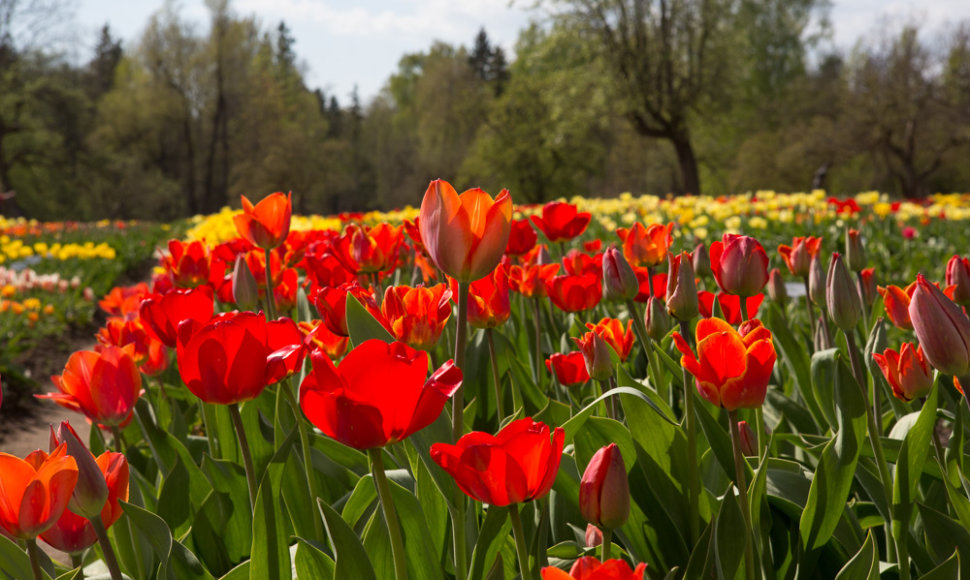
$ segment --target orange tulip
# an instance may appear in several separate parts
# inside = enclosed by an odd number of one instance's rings
[[[41,450],[33,452],[23,459],[0,451],[0,472],[2,479],[0,486],[0,526],[13,537],[20,539],[31,539],[50,528],[61,516],[70,501],[79,474],[74,458],[67,455],[66,445],[62,444],[49,455]]]
[[[619,228],[616,232],[622,241],[624,255],[633,266],[650,267],[660,264],[666,259],[667,253],[672,240],[671,233],[673,224],[664,225],[655,224],[645,227],[640,223],[636,223],[630,228]]]
[[[912,344],[907,342],[903,344],[899,351],[888,348],[881,354],[876,353],[872,355],[897,398],[907,402],[927,394],[933,386],[933,371],[925,357],[921,347],[914,348]]]
[[[241,196],[242,207],[243,213],[234,217],[234,222],[239,235],[254,245],[264,249],[271,249],[280,246],[289,234],[292,208],[292,193],[285,195],[279,191],[266,197],[254,206],[245,196]]]
[[[494,328],[506,322],[510,316],[509,278],[505,267],[500,265],[489,275],[470,284],[469,290],[468,313],[468,324],[476,328]],[[452,296],[456,296],[458,291],[457,282],[452,279],[451,283]]]
[[[791,246],[785,245],[779,245],[778,250],[790,272],[796,276],[804,278],[808,276],[812,258],[817,255],[821,246],[823,239],[820,237],[794,237]]]
[[[66,408],[84,414],[90,420],[102,426],[124,426],[130,421],[135,404],[143,392],[141,388],[141,377],[132,354],[132,347],[105,346],[100,352],[86,351],[76,351],[70,357],[62,375],[51,377],[60,393],[49,393],[35,396],[42,399],[49,399]]]
[[[396,267],[400,249],[404,241],[403,227],[381,223],[373,227],[350,225],[344,234],[333,242],[334,255],[347,269],[358,274],[391,271]]]
[[[308,342],[318,349],[326,353],[330,358],[335,360],[340,358],[346,353],[349,343],[349,337],[339,335],[334,333],[320,320],[314,320],[312,321],[302,321],[298,323],[298,327],[301,333],[304,337],[304,344]]]
[[[877,290],[879,294],[883,299],[885,310],[892,323],[899,328],[905,330],[913,330],[913,325],[909,313],[909,305],[913,294],[916,288],[916,284],[914,281],[904,289],[894,285],[891,285],[886,287],[878,286]]]
[[[509,283],[512,290],[521,294],[527,298],[542,297],[546,296],[545,287],[547,282],[556,275],[560,267],[559,263],[551,264],[537,264],[524,266],[514,265],[509,268]]]
[[[584,556],[576,561],[568,573],[558,568],[551,566],[544,567],[541,572],[542,580],[642,580],[646,567],[644,563],[639,564],[632,571],[625,561],[618,559],[609,560],[601,563],[595,556]]]
[[[435,180],[429,185],[421,205],[419,226],[423,242],[430,256],[443,272],[461,282],[470,282],[484,277],[496,267],[505,251],[509,235],[512,210],[512,201],[508,191],[503,189],[494,200],[485,192],[479,188],[467,190],[459,196],[450,184],[442,180]]]
[[[687,342],[678,332],[673,334],[678,349],[682,352],[681,365],[694,375],[699,393],[710,402],[731,411],[741,408],[756,408],[763,404],[769,379],[776,359],[771,333],[757,320],[750,320],[741,325],[740,332],[723,320],[715,317],[699,320],[695,331],[698,355],[694,354]]]
[[[586,328],[595,332],[609,344],[617,354],[621,361],[626,361],[629,356],[633,346],[634,338],[632,327],[632,320],[627,320],[625,330],[622,321],[612,318],[603,318],[596,324],[590,323],[586,323]]]
[[[395,338],[414,348],[426,350],[432,348],[437,342],[451,313],[450,301],[452,293],[444,283],[428,288],[423,287],[393,286],[387,288],[381,308],[381,313],[385,319],[387,328]]]

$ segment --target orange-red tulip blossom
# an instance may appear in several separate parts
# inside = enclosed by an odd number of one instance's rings
[[[566,312],[576,312],[593,308],[598,304],[602,296],[602,283],[600,275],[589,273],[591,274],[554,276],[545,283],[545,292],[554,305]]]
[[[203,324],[212,318],[214,311],[214,303],[211,289],[207,287],[200,287],[189,290],[176,290],[163,294],[153,294],[143,299],[139,311],[139,315],[147,330],[169,348],[175,348],[177,344],[177,329],[182,320],[191,319]]]
[[[785,245],[779,245],[778,250],[790,272],[794,275],[799,277],[806,278],[809,274],[812,258],[817,255],[821,246],[823,239],[820,237],[797,237],[793,238],[791,246]]]
[[[443,283],[428,288],[424,287],[392,286],[387,288],[381,307],[381,314],[386,326],[395,339],[406,343],[411,347],[426,350],[432,348],[437,342],[450,316],[452,291]]]
[[[74,458],[67,455],[66,445],[62,444],[49,455],[41,450],[34,451],[24,459],[5,453],[0,452],[0,526],[13,537],[19,539],[32,539],[50,528],[61,516],[70,501],[79,474]]]
[[[402,440],[436,420],[449,399],[461,385],[462,373],[450,360],[428,377],[428,354],[398,342],[390,344],[373,339],[364,342],[348,353],[338,367],[321,351],[311,352],[312,371],[305,378],[300,387],[300,406],[309,420],[328,436],[346,445],[362,451]]]
[[[646,569],[646,564],[642,563],[637,565],[632,571],[625,561],[618,559],[612,559],[602,563],[594,556],[584,556],[577,560],[568,573],[551,565],[542,569],[542,580],[642,580]]]
[[[541,216],[531,216],[532,223],[544,233],[550,242],[556,242],[570,240],[578,236],[584,232],[591,220],[591,214],[587,212],[578,212],[577,206],[564,202],[554,201],[543,205]]]
[[[887,348],[882,354],[876,353],[872,355],[897,398],[907,402],[927,394],[933,386],[933,370],[924,355],[921,347],[915,347],[909,342],[902,344],[899,352]]]
[[[257,397],[265,387],[278,381],[298,368],[304,353],[301,348],[303,337],[294,322],[288,318],[267,322],[261,313],[245,312],[231,312],[218,315],[202,326],[192,321],[184,321],[179,328],[179,340],[177,352],[178,368],[182,380],[190,391],[205,402],[226,405],[246,401]],[[291,356],[269,358],[272,354],[287,348]]]
[[[913,325],[909,313],[909,307],[912,296],[916,288],[916,283],[912,282],[905,289],[892,285],[886,287],[878,286],[877,290],[879,294],[883,299],[884,308],[891,322],[897,327],[904,330],[913,330]]]
[[[289,234],[292,208],[292,193],[287,195],[280,192],[276,192],[266,197],[254,206],[247,197],[241,195],[242,213],[234,217],[234,223],[240,236],[256,246],[265,249],[272,249],[282,244]]]
[[[756,408],[762,405],[776,357],[771,334],[758,320],[746,321],[737,331],[725,321],[716,317],[699,320],[696,329],[697,356],[692,350],[684,338],[676,331],[673,336],[678,349],[682,352],[681,365],[695,377],[698,391],[707,401],[731,411],[741,408]]]
[[[469,189],[459,196],[450,184],[442,180],[435,180],[429,185],[421,205],[419,227],[424,245],[436,265],[446,274],[462,282],[470,282],[484,277],[495,268],[504,253],[509,237],[512,208],[512,200],[507,190],[502,190],[495,199],[480,189]]]
[[[135,404],[142,393],[140,374],[132,353],[132,347],[106,346],[100,352],[86,351],[76,351],[69,358],[62,375],[51,377],[60,392],[35,395],[42,399],[49,399],[66,408],[84,414],[88,419],[105,427],[126,425],[131,419]]]
[[[455,445],[444,443],[433,443],[430,451],[432,459],[453,477],[461,490],[475,500],[499,507],[541,498],[549,492],[557,475],[564,445],[565,433],[561,426],[554,429],[551,441],[549,426],[528,417],[511,422],[496,435],[475,431],[462,436]]]
[[[586,368],[585,358],[582,352],[578,351],[573,351],[567,354],[554,353],[545,362],[546,366],[549,371],[554,373],[557,379],[562,386],[567,387],[584,384],[591,379]]]
[[[645,227],[640,223],[636,223],[630,228],[620,228],[615,231],[621,240],[624,255],[631,265],[639,267],[651,267],[660,264],[666,260],[668,250],[672,240],[671,233],[673,224],[664,225],[655,224]]]

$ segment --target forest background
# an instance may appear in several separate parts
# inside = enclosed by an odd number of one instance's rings
[[[237,204],[240,193],[256,199],[273,191],[294,191],[295,212],[315,213],[394,208],[415,203],[431,178],[449,178],[457,187],[510,188],[518,204],[579,195],[611,196],[621,193],[721,194],[763,189],[797,192],[819,187],[839,196],[875,189],[908,198],[967,189],[970,169],[970,22],[953,22],[932,31],[913,21],[880,21],[847,52],[830,49],[829,5],[823,0],[547,0],[539,18],[520,32],[512,57],[491,42],[484,28],[464,46],[431,41],[425,51],[404,55],[377,97],[364,104],[356,93],[347,101],[308,86],[298,47],[285,22],[264,22],[234,10],[229,0],[207,0],[209,24],[200,31],[169,2],[149,19],[138,42],[122,44],[105,25],[90,60],[81,64],[50,48],[69,13],[70,0],[0,0],[0,213],[48,220],[105,218],[170,220]]]

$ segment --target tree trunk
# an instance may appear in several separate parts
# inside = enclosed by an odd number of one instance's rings
[[[697,161],[688,135],[685,131],[683,134],[676,134],[670,138],[676,152],[681,175],[683,189],[681,193],[696,195],[700,195],[701,193]]]

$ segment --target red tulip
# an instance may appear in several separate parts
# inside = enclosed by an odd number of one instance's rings
[[[916,288],[916,282],[909,284],[905,289],[892,285],[886,287],[878,286],[877,290],[879,294],[883,299],[884,307],[889,318],[892,323],[899,328],[905,330],[912,330],[913,326],[909,313],[909,305],[913,294]]]
[[[546,284],[559,271],[560,265],[556,264],[538,264],[526,266],[512,265],[509,270],[509,282],[511,290],[519,293],[528,298],[539,297],[544,297]]]
[[[279,191],[266,197],[254,206],[245,196],[241,196],[242,207],[243,213],[234,216],[234,223],[240,236],[256,246],[265,250],[274,248],[282,244],[289,234],[292,208],[292,193],[285,195]]]
[[[917,287],[912,296],[909,307],[910,318],[924,355],[931,365],[942,373],[965,379],[970,373],[970,320],[964,312],[921,274],[917,274]]]
[[[927,394],[933,386],[933,371],[925,357],[921,347],[915,347],[909,342],[903,344],[898,352],[892,349],[886,349],[882,354],[876,353],[872,355],[892,389],[895,396],[900,399],[907,402]]]
[[[808,276],[810,269],[812,257],[818,254],[820,248],[823,240],[821,237],[797,237],[793,238],[792,245],[780,245],[777,249],[792,275],[804,278]]]
[[[642,563],[637,565],[632,571],[625,561],[618,559],[612,559],[602,563],[594,556],[584,556],[576,561],[568,574],[559,568],[549,566],[542,569],[542,580],[642,580],[646,569],[646,564]]]
[[[306,271],[308,280],[316,287],[336,287],[357,281],[356,275],[345,267],[329,250],[329,244],[322,242],[317,242],[307,252],[303,259],[302,264]]]
[[[587,274],[583,275],[565,275],[552,277],[545,284],[546,293],[554,305],[566,312],[576,312],[593,308],[599,303],[602,293],[602,286],[600,277],[594,274]]]
[[[529,219],[511,220],[509,237],[505,251],[505,255],[516,256],[524,254],[533,248],[537,242],[537,234],[530,224]]]
[[[78,476],[75,459],[67,455],[66,446],[62,444],[49,455],[41,450],[34,451],[24,459],[5,453],[0,452],[0,472],[2,479],[0,486],[0,526],[14,538],[25,540],[35,538],[48,529],[59,519],[70,501]]]
[[[122,347],[130,345],[132,355],[141,372],[152,376],[166,369],[168,360],[165,346],[150,333],[139,318],[110,317],[98,332],[96,338],[100,345]]]
[[[713,315],[713,306],[715,299],[721,311],[721,317],[734,327],[743,323],[740,305],[740,297],[735,295],[720,293],[716,295],[708,291],[702,291],[697,293],[699,302],[699,311],[702,317],[710,319]],[[750,318],[755,318],[764,299],[764,294],[757,295],[745,298],[745,304]]]
[[[558,381],[562,386],[567,387],[584,384],[589,381],[590,377],[586,369],[585,359],[581,351],[573,351],[567,354],[554,353],[545,362],[546,366],[549,371],[554,373]]]
[[[541,498],[549,492],[557,475],[564,445],[565,431],[559,427],[555,428],[551,442],[549,426],[528,417],[511,422],[495,436],[482,432],[471,432],[461,437],[456,444],[436,443],[431,446],[431,458],[453,477],[461,490],[475,500],[500,507]]]
[[[955,303],[966,306],[970,304],[970,260],[953,255],[947,264],[945,281],[947,285],[945,292]]]
[[[564,269],[567,274],[574,275],[593,274],[601,278],[603,271],[603,264],[604,254],[598,254],[591,256],[576,249],[573,249],[568,251],[562,260]]]
[[[470,284],[467,315],[468,324],[476,328],[493,328],[504,324],[510,316],[511,310],[509,291],[509,281],[507,271],[504,266],[499,265],[492,273]],[[453,297],[457,295],[457,281],[452,279],[451,289]]]
[[[38,398],[51,400],[65,408],[84,414],[88,419],[105,427],[126,425],[131,418],[136,401],[143,392],[141,388],[141,377],[132,354],[132,347],[107,346],[99,352],[87,351],[76,351],[70,356],[62,375],[51,377],[60,392],[34,395]]]
[[[373,227],[350,225],[342,236],[333,241],[333,248],[334,254],[348,270],[358,274],[391,271],[396,267],[400,249],[404,241],[403,226],[392,226],[386,223],[381,223]]]
[[[402,440],[433,422],[441,413],[446,402],[461,385],[462,373],[450,360],[427,378],[428,356],[425,352],[413,349],[402,343],[389,344],[373,339],[364,342],[349,352],[337,368],[321,350],[311,353],[312,371],[305,378],[300,388],[300,406],[309,420],[331,438],[356,449],[366,450]]]
[[[429,288],[422,287],[392,286],[387,288],[381,307],[381,315],[386,321],[386,326],[395,339],[406,343],[413,348],[427,350],[435,346],[452,312],[450,301],[453,292],[443,283]]]
[[[373,314],[380,318],[380,312],[373,297],[371,290],[361,287],[356,281],[335,287],[319,287],[311,292],[309,300],[316,308],[324,323],[330,331],[340,336],[349,336],[346,319],[346,302],[348,293],[352,295]]]
[[[726,293],[744,296],[751,296],[760,292],[768,281],[768,258],[764,249],[758,241],[751,237],[731,234],[724,234],[722,241],[716,241],[711,244],[710,253],[712,270],[718,285]]]
[[[627,320],[625,330],[621,320],[610,318],[602,318],[598,323],[594,324],[590,323],[586,323],[586,327],[596,333],[607,342],[617,354],[621,361],[626,361],[629,356],[633,346],[634,340],[634,335],[632,329],[632,320]]]
[[[103,506],[98,512],[106,529],[110,527],[124,512],[119,501],[128,501],[129,481],[129,467],[125,454],[107,451],[96,458],[82,445],[83,451],[88,454],[106,487],[106,496],[102,501]],[[55,549],[68,553],[78,553],[93,545],[98,539],[88,518],[77,514],[71,509],[69,501],[69,506],[53,526],[39,536]],[[60,446],[60,439],[51,426],[51,441],[53,447]],[[60,429],[67,428],[73,430],[68,423],[63,422]],[[81,484],[79,479],[74,495]]]
[[[167,270],[174,285],[180,288],[192,288],[207,284],[210,280],[210,254],[204,243],[200,241],[184,242],[174,239],[169,241],[169,256],[162,259],[162,266]]]
[[[668,250],[672,240],[671,233],[673,224],[664,225],[655,224],[645,227],[640,223],[636,223],[630,228],[619,228],[616,232],[622,241],[624,255],[632,266],[649,267],[659,265],[666,259]]]
[[[108,315],[117,316],[124,316],[137,313],[142,299],[151,294],[151,290],[146,283],[139,283],[135,285],[124,287],[114,287],[103,299],[99,301],[99,305]]]
[[[469,189],[459,196],[450,184],[440,179],[431,182],[422,201],[419,226],[423,242],[429,254],[440,270],[461,282],[468,282],[482,278],[493,270],[500,261],[508,241],[512,209],[512,200],[507,190],[502,190],[494,200],[485,192],[480,189]]]
[[[877,291],[877,287],[874,267],[873,267],[863,269],[860,273],[861,283],[865,303],[868,308],[873,302]]]
[[[577,206],[564,202],[554,201],[543,205],[541,216],[530,216],[533,224],[542,231],[551,243],[570,240],[582,234],[586,229],[591,219],[591,214],[587,212],[578,212]]]
[[[630,497],[628,477],[620,449],[614,442],[596,451],[581,478],[578,502],[583,519],[605,529],[617,529],[626,523],[630,510]]]
[[[708,318],[699,321],[695,330],[698,355],[694,354],[687,342],[680,334],[675,332],[673,336],[678,349],[682,352],[681,365],[695,376],[698,392],[710,402],[731,411],[740,408],[756,408],[763,404],[776,356],[770,331],[762,326],[760,321],[754,320],[743,323],[739,332],[722,319]]]
[[[190,321],[183,322],[180,326],[177,352],[178,368],[182,380],[190,391],[205,402],[226,405],[247,401],[258,396],[265,387],[276,382],[295,370],[302,361],[302,351],[292,350],[291,357],[269,360],[271,354],[282,349],[302,345],[302,336],[292,319],[284,318],[268,322],[261,313],[245,312],[231,312],[218,315],[203,325]]]
[[[183,320],[190,319],[203,323],[211,319],[214,311],[214,304],[211,288],[204,286],[188,290],[175,290],[163,295],[159,294],[151,294],[142,301],[139,310],[139,315],[147,330],[166,346],[170,348],[175,348],[177,343],[177,332],[178,326]]]

